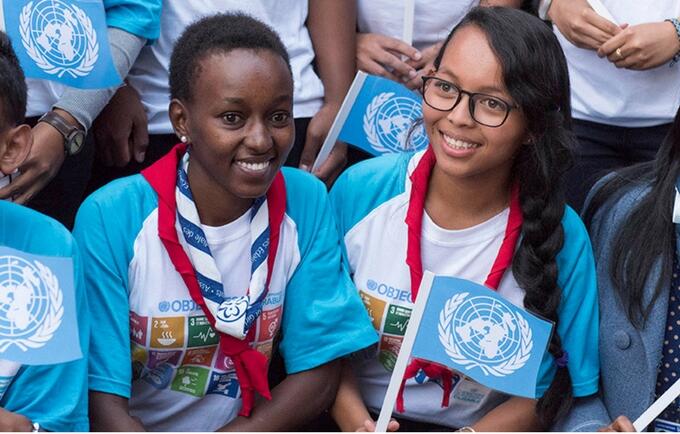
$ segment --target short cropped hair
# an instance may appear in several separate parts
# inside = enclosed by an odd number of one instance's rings
[[[206,56],[217,53],[225,53],[237,49],[269,50],[282,57],[291,72],[289,56],[284,45],[275,31],[267,25],[254,18],[242,13],[229,13],[209,16],[199,20],[187,27],[176,43],[170,60],[169,74],[170,96],[181,100],[190,101],[192,96],[192,85],[199,73],[199,62]]]
[[[0,127],[14,126],[24,122],[27,102],[27,88],[24,74],[22,70],[15,52],[12,47],[10,39],[5,33],[0,31]]]

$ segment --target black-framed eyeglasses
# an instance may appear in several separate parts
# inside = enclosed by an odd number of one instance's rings
[[[436,110],[443,111],[449,111],[454,109],[462,99],[462,95],[467,95],[469,112],[473,120],[482,125],[489,127],[500,127],[507,119],[511,111],[516,105],[507,102],[500,98],[486,94],[469,92],[462,89],[450,82],[433,76],[424,76],[422,93],[425,103]]]

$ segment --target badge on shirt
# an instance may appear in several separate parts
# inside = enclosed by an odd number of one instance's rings
[[[537,380],[541,363],[551,336],[553,324],[515,306],[494,291],[482,285],[467,280],[451,277],[433,276],[431,290],[422,294],[428,297],[412,351],[412,356],[445,365],[462,373],[487,387],[513,395],[535,398]]]
[[[68,362],[82,357],[78,329],[74,289],[74,275],[72,258],[34,255],[7,247],[0,247],[0,358],[27,365],[44,365]]]

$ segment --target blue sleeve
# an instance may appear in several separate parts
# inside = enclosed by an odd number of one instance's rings
[[[104,5],[106,10],[107,26],[118,28],[145,39],[150,43],[158,38],[160,34],[160,19],[162,7],[162,0],[104,0]]]
[[[130,397],[132,376],[129,329],[128,265],[132,257],[132,245],[139,228],[134,226],[141,226],[131,209],[144,200],[135,191],[134,185],[130,185],[136,177],[122,179],[108,185],[88,198],[79,209],[74,230],[74,234],[83,254],[85,266],[84,276],[87,289],[90,309],[92,317],[97,319],[96,331],[92,334],[90,343],[89,380],[89,390],[118,395],[126,398]]]
[[[73,258],[74,277],[79,340],[83,358],[71,362],[44,366],[25,366],[20,369],[0,401],[0,406],[6,410],[21,414],[31,420],[40,424],[41,428],[51,431],[88,431],[89,427],[87,408],[87,366],[90,325],[82,272],[83,263],[71,234],[59,224],[41,215],[40,226],[32,226],[26,219],[36,220],[27,212],[22,222],[12,226],[25,228],[27,236],[20,236],[16,238],[33,239],[32,246],[7,244],[11,247],[21,249],[30,253]]]
[[[374,344],[377,340],[377,336],[354,286],[342,266],[339,239],[324,185],[310,175],[289,168],[285,173],[288,202],[287,211],[297,225],[300,262],[286,288],[282,329],[283,336],[280,347],[288,374],[311,369]]]
[[[569,354],[568,367],[572,383],[574,397],[585,397],[598,392],[599,374],[599,355],[598,350],[599,316],[597,285],[594,260],[591,244],[586,229],[578,216],[571,208],[567,208],[562,222],[564,230],[564,245],[557,258],[558,276],[558,285],[563,293],[558,312],[559,323],[557,329],[564,349]],[[542,396],[549,386],[556,370],[553,357],[547,353],[541,366],[537,395]]]

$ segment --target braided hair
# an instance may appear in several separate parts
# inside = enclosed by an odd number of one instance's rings
[[[565,210],[565,202],[561,179],[570,165],[574,138],[571,132],[570,117],[570,91],[566,59],[554,34],[543,22],[525,12],[508,8],[478,8],[473,9],[450,33],[433,64],[438,69],[446,47],[457,30],[466,26],[476,26],[484,32],[502,67],[504,83],[509,93],[525,116],[531,142],[522,146],[515,158],[513,173],[520,186],[520,203],[523,216],[522,239],[512,263],[513,274],[520,287],[525,291],[524,305],[526,309],[554,322],[556,330],[559,319],[557,313],[561,298],[556,258],[564,243],[564,231],[561,223]],[[572,387],[570,374],[566,366],[558,366],[550,387],[536,405],[540,422],[547,428],[568,411],[572,402]],[[557,359],[563,356],[560,335],[554,332],[548,350]]]

